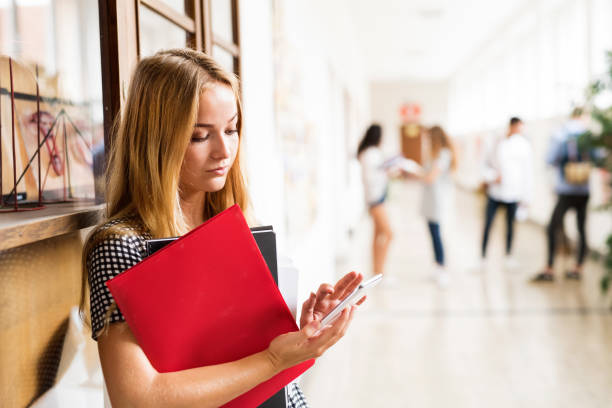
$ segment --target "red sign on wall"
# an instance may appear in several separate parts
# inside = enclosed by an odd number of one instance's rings
[[[403,122],[419,122],[421,114],[421,106],[416,103],[405,103],[400,106],[399,114]]]

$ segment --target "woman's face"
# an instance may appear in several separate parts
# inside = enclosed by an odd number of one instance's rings
[[[214,84],[204,90],[200,98],[196,122],[191,139],[184,157],[179,181],[181,190],[185,192],[213,192],[221,190],[225,184],[228,173],[235,160],[239,145],[239,138],[237,126],[238,114],[237,104],[233,91],[229,86],[222,84]]]

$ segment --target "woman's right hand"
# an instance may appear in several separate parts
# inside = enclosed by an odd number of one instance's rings
[[[275,370],[279,372],[307,360],[320,357],[323,353],[343,337],[353,317],[354,312],[357,306],[352,306],[344,309],[340,316],[332,325],[321,328],[319,320],[314,320],[305,326],[299,331],[284,334],[277,337],[272,341],[267,350],[267,354]]]

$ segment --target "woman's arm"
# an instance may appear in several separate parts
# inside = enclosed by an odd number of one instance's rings
[[[284,370],[306,360],[320,356],[343,336],[352,318],[353,308],[344,311],[340,318],[332,326],[319,331],[319,321],[313,321],[299,331],[285,334],[274,339],[268,349],[236,361],[228,363],[168,373],[158,373],[151,365],[126,323],[111,324],[107,332],[98,338],[98,348],[105,380],[113,408],[132,407],[193,407],[217,407],[228,402]]]
[[[126,323],[116,323],[110,325],[106,334],[101,335],[98,340],[98,348],[105,379],[112,405],[116,408],[127,407],[152,407],[161,406],[186,407],[190,406],[217,407],[275,375],[277,370],[265,351],[231,363],[168,373],[158,373],[151,365]]]

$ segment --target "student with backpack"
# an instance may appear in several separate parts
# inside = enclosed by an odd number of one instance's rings
[[[587,206],[589,198],[589,178],[594,151],[579,147],[579,137],[587,130],[586,123],[586,117],[582,108],[574,108],[570,120],[561,127],[552,137],[547,156],[547,162],[556,168],[557,178],[555,190],[558,196],[547,230],[547,263],[544,269],[531,279],[535,282],[550,282],[554,281],[553,267],[556,244],[557,231],[562,227],[565,214],[570,209],[575,209],[577,216],[577,225],[579,236],[577,258],[575,268],[565,272],[566,279],[581,280],[583,265],[587,250],[586,233],[585,228],[586,222]]]

